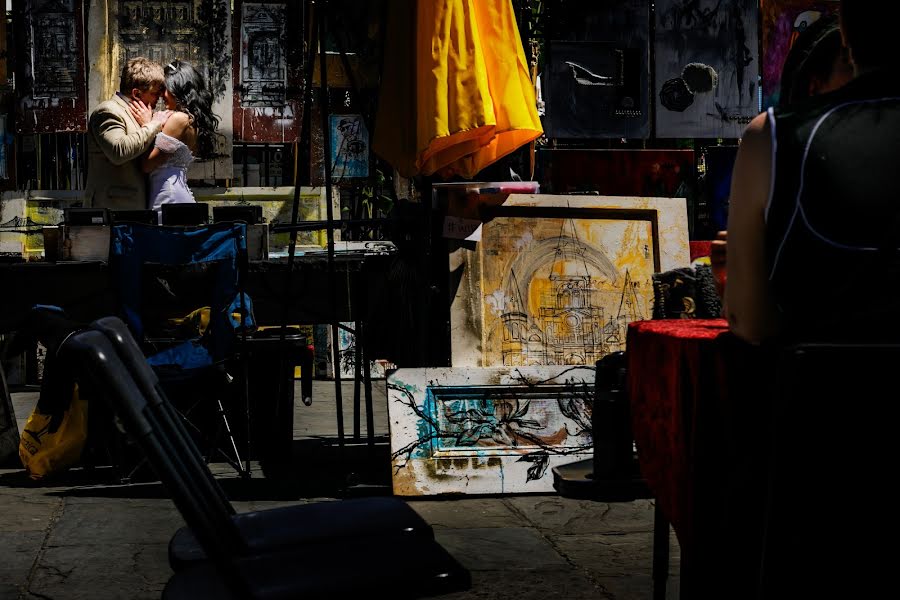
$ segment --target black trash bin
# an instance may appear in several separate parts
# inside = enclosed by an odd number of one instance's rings
[[[300,366],[302,371],[301,391],[304,401],[308,402],[312,394],[313,351],[309,348],[307,338],[296,328],[289,328],[283,343],[280,337],[280,329],[260,330],[247,339],[247,387],[250,424],[249,429],[245,422],[238,429],[239,437],[244,437],[249,430],[249,444],[244,445],[252,459],[259,460],[264,474],[268,478],[284,479],[293,475],[293,412],[295,393],[294,378],[295,366]],[[243,380],[239,371],[236,382],[239,386]]]

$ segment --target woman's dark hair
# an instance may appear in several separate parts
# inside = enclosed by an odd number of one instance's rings
[[[819,18],[800,33],[791,48],[785,61],[781,76],[779,105],[784,107],[808,98],[810,82],[814,79],[826,80],[834,68],[836,62],[844,50],[837,18],[826,14]]]
[[[841,24],[845,37],[846,44],[850,48],[853,61],[857,66],[872,67],[896,65],[896,33],[897,23],[900,18],[900,3],[895,1],[855,0],[841,0],[840,5]]]
[[[184,112],[192,117],[192,125],[196,128],[197,136],[197,155],[202,158],[209,158],[214,156],[216,147],[216,129],[219,123],[219,118],[212,112],[213,96],[200,72],[187,62],[175,59],[164,67],[166,89],[176,98],[176,109]]]

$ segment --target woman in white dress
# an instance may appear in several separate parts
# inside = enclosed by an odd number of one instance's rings
[[[149,175],[149,189],[148,207],[160,213],[162,204],[196,202],[187,184],[187,169],[195,157],[206,158],[214,156],[216,130],[219,120],[212,112],[212,95],[201,74],[188,63],[177,59],[164,67],[165,89],[163,96],[167,109],[171,113],[162,130],[156,137],[154,149],[142,159],[142,170]]]

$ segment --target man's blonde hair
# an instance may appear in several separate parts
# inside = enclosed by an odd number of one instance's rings
[[[147,91],[164,85],[165,78],[162,66],[152,60],[142,57],[137,57],[128,61],[123,68],[120,81],[120,90],[124,95],[129,95],[132,89],[136,88],[142,91]]]

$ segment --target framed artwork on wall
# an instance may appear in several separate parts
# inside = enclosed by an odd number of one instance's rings
[[[234,101],[233,123],[235,140],[247,142],[292,143],[299,141],[302,107],[300,92],[302,88],[302,35],[287,35],[288,30],[302,30],[302,2],[254,2],[235,0],[233,7],[234,15],[233,43],[236,49],[233,59],[234,87]]]
[[[574,3],[566,8],[567,15],[559,15],[561,35],[564,29],[568,37],[550,40],[546,47],[547,67],[542,78],[543,95],[547,103],[547,116],[544,121],[547,136],[551,138],[619,138],[644,139],[650,136],[649,29],[649,0],[626,0],[615,2]]]
[[[760,71],[758,45],[758,31],[759,13],[757,0],[657,0],[655,7],[655,68],[656,138],[739,138],[749,121],[759,113],[758,78]]]
[[[84,44],[83,0],[25,0],[22,12],[16,12],[16,31],[24,34],[18,37],[18,77],[16,84],[18,106],[16,124],[16,133],[27,134],[85,131],[87,122],[86,83]]]
[[[478,368],[443,368],[401,369],[390,372],[387,381],[393,493],[400,496],[447,494],[494,494],[554,491],[551,467],[591,457],[593,444],[591,431],[594,388],[594,369],[593,365],[567,367]]]

